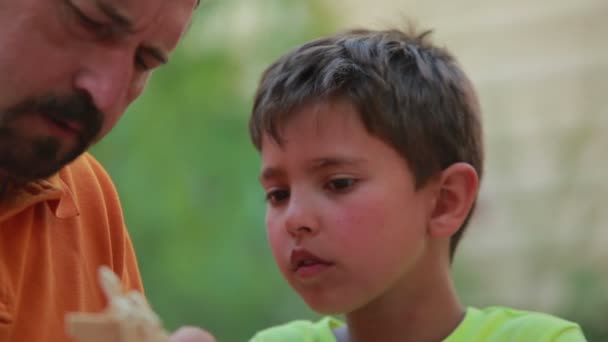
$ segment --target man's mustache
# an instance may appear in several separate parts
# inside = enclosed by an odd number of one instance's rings
[[[17,117],[26,114],[36,113],[45,116],[54,121],[71,125],[74,124],[80,129],[79,135],[83,143],[90,144],[98,134],[102,127],[104,116],[102,112],[96,107],[92,98],[88,93],[81,91],[68,96],[60,96],[53,94],[30,98],[13,107],[8,110],[9,117]]]

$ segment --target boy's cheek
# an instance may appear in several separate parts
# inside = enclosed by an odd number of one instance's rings
[[[367,197],[352,201],[341,207],[334,208],[332,214],[328,217],[333,217],[331,225],[341,227],[341,231],[351,231],[355,229],[366,230],[373,227],[369,226],[382,226],[384,221],[387,216],[386,209],[386,204],[380,200],[377,200],[372,197]]]

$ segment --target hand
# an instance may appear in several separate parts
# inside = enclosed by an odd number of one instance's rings
[[[197,327],[186,326],[180,328],[169,337],[169,342],[217,342],[215,338],[209,333]]]
[[[102,290],[108,302],[107,306],[102,312],[92,313],[74,312],[66,314],[66,326],[68,335],[81,342],[92,342],[97,341],[112,342],[169,342],[169,337],[156,313],[152,310],[141,293],[135,291],[123,292],[120,279],[108,267],[102,266],[99,270],[99,279]],[[214,340],[201,340],[202,342]]]

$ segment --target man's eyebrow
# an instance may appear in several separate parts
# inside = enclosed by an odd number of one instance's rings
[[[97,6],[105,15],[109,17],[112,21],[120,30],[125,32],[131,34],[135,32],[134,25],[131,19],[127,16],[123,14],[117,9],[105,1],[103,0],[96,0],[95,2]],[[144,46],[139,49],[140,51],[148,54],[158,61],[161,64],[168,64],[168,57],[165,52],[161,49],[157,47],[151,46]]]
[[[120,29],[129,33],[133,33],[134,29],[132,20],[127,16],[122,13],[116,8],[111,5],[105,1],[101,0],[96,0],[95,3],[98,8],[107,16],[111,19],[114,24],[121,28]]]

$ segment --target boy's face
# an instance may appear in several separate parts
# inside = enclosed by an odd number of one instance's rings
[[[281,130],[283,142],[280,146],[268,136],[263,137],[261,182],[268,198],[266,218],[267,231],[272,252],[283,275],[313,310],[323,313],[343,313],[352,311],[374,301],[390,296],[390,291],[408,281],[408,276],[421,259],[427,242],[426,228],[433,201],[431,191],[426,187],[416,190],[413,176],[404,160],[395,150],[378,138],[369,134],[359,118],[355,108],[347,100],[336,100],[329,103],[310,105],[300,108]]]

